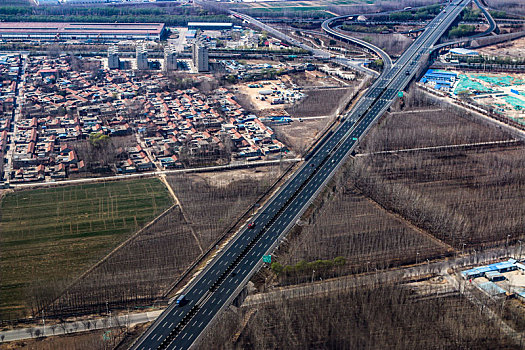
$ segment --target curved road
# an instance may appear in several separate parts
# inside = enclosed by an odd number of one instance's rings
[[[384,70],[387,71],[391,68],[393,63],[389,55],[384,51],[378,47],[367,42],[339,32],[331,28],[331,25],[334,23],[342,20],[349,17],[354,17],[357,15],[346,15],[344,16],[334,17],[323,22],[321,28],[331,36],[343,41],[347,42],[351,42],[360,46],[362,46],[371,51],[375,53],[383,60],[384,64]]]

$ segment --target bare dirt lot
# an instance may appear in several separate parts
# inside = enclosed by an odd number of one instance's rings
[[[327,116],[331,116],[337,111],[343,100],[354,92],[355,87],[350,87],[348,88],[314,90],[305,92],[307,96],[303,99],[293,106],[287,108],[286,110],[291,116],[299,118],[304,117]]]
[[[273,125],[272,127],[276,134],[277,138],[285,143],[292,151],[298,155],[302,155],[317,138],[321,135],[323,130],[333,121],[334,117],[326,118],[304,119],[301,121],[297,120],[287,125]]]
[[[277,107],[285,107],[293,104],[293,101],[298,100],[303,94],[297,91],[290,90],[281,78],[276,80],[266,80],[262,81],[239,84],[236,87],[239,93],[244,95],[254,111],[264,111],[276,108]],[[286,103],[275,103],[275,101],[279,99],[286,99]]]
[[[317,86],[321,87],[326,86],[344,86],[341,81],[333,78],[321,72],[317,71],[306,71],[283,77],[283,80],[293,83],[300,87],[308,87]]]
[[[522,58],[525,57],[525,37],[508,42],[489,46],[477,49],[481,54],[492,56],[503,56],[518,57]]]

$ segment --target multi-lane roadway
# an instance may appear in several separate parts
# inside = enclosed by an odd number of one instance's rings
[[[394,101],[399,92],[406,88],[423,59],[470,0],[454,0],[429,24],[425,30],[389,70],[385,71],[358,103],[351,112],[344,116],[343,121],[336,130],[326,136],[305,158],[305,162],[256,215],[252,220],[197,277],[184,291],[186,303],[182,305],[172,304],[137,341],[132,349],[186,349],[192,346],[203,331],[220,312],[229,305],[262,263],[262,256],[271,252],[333,175],[360,139]]]

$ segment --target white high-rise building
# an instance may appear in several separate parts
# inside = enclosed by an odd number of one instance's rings
[[[145,45],[138,45],[136,49],[136,53],[137,69],[140,70],[145,70],[149,69],[149,66],[147,56],[147,49]]]
[[[171,45],[167,45],[164,50],[164,70],[168,71],[171,70],[176,70],[177,68],[177,57],[175,47]]]
[[[192,56],[193,64],[197,71],[200,72],[205,72],[209,71],[208,50],[208,49],[203,43],[196,41],[198,42],[195,42],[192,48]]]
[[[108,68],[111,69],[119,69],[120,67],[119,51],[117,46],[115,45],[114,45],[108,48]]]

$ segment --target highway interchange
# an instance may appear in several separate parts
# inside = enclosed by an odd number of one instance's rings
[[[454,0],[428,25],[426,29],[396,62],[390,69],[385,69],[381,75],[352,110],[343,118],[338,128],[321,140],[305,158],[305,162],[296,172],[252,219],[253,228],[245,227],[192,282],[183,292],[186,296],[187,303],[180,307],[173,303],[134,344],[131,349],[189,349],[205,329],[217,315],[231,303],[251,277],[262,264],[262,256],[271,253],[348,156],[359,140],[390,106],[396,98],[399,92],[406,88],[420,66],[423,57],[431,52],[432,48],[470,0]]]

